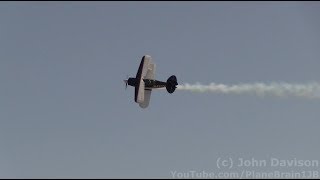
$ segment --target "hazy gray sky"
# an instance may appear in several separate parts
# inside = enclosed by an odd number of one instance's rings
[[[260,97],[253,95],[226,95],[206,93],[202,94],[180,91],[170,94],[165,91],[153,91],[149,108],[141,109],[134,101],[134,88],[124,89],[123,79],[128,75],[135,76],[142,56],[149,53],[157,65],[156,79],[165,80],[174,73],[180,84],[200,82],[206,84],[211,82],[231,84],[261,82],[278,82],[301,83],[320,80],[320,3],[315,2],[110,2],[0,2],[0,178],[102,178],[172,178],[172,171],[186,172],[192,170],[217,171],[216,158],[244,158],[267,159],[274,157],[285,159],[320,160],[320,118],[320,101],[295,98]],[[273,168],[255,168],[264,172]],[[298,171],[304,168],[294,167]]]

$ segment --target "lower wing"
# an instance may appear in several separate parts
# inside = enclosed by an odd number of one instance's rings
[[[137,103],[141,103],[144,102],[145,96],[145,84],[143,80],[144,79],[140,79],[140,81],[138,85],[138,86],[135,87],[135,100]]]
[[[152,90],[150,89],[145,89],[144,92],[144,101],[140,103],[139,102],[139,106],[142,108],[144,108],[148,107],[150,100]]]

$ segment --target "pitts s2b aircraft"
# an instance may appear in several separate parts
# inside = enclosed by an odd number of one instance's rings
[[[127,85],[129,85],[135,87],[135,102],[138,103],[141,108],[145,108],[148,107],[152,90],[153,89],[159,88],[163,88],[165,87],[168,92],[168,93],[172,93],[175,91],[177,84],[178,86],[177,80],[175,75],[170,76],[167,80],[166,82],[155,80],[155,65],[152,61],[152,57],[148,55],[144,55],[146,56],[143,56],[137,73],[135,78],[133,77],[129,77],[128,80],[124,80],[127,89]]]

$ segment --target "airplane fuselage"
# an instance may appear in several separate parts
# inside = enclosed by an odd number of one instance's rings
[[[143,79],[143,80],[145,84],[145,89],[151,89],[162,88],[166,87],[166,82],[159,81],[157,80],[147,79]],[[138,80],[135,78],[129,78],[128,81],[128,85],[135,87],[138,83]]]
[[[124,80],[125,86],[127,89],[127,85],[135,87],[134,88],[134,101],[139,104],[140,108],[144,108],[148,107],[153,89],[160,89],[164,88],[166,89],[168,93],[172,94],[174,92],[178,85],[176,76],[175,75],[171,75],[165,82],[159,81],[154,79],[155,75],[155,65],[152,60],[151,56],[147,55],[146,55],[142,57],[138,70],[135,77],[131,77],[126,80]]]

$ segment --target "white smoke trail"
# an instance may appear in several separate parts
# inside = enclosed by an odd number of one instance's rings
[[[184,90],[188,91],[201,93],[208,92],[214,93],[233,94],[255,94],[259,96],[267,96],[267,95],[280,97],[284,97],[293,96],[313,99],[320,98],[320,84],[314,82],[303,84],[278,83],[277,83],[274,82],[269,84],[259,83],[245,84],[229,85],[212,83],[208,85],[204,85],[197,83],[192,85],[187,83],[182,85],[177,85],[177,90]]]

